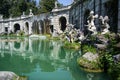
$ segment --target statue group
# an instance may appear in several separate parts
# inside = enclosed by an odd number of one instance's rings
[[[82,32],[80,29],[76,29],[73,24],[68,24],[64,32],[60,33],[58,30],[54,30],[53,33],[53,37],[56,36],[56,37],[60,34],[62,34],[62,41],[63,39],[63,35],[64,37],[64,38],[68,40],[68,41],[72,43],[78,41],[76,42],[81,42],[85,40],[88,36],[87,34],[85,37],[83,30]],[[86,25],[89,32],[87,33],[89,34],[90,31],[90,35],[94,35],[93,36],[98,34],[98,33],[97,29],[95,25],[95,19],[98,18],[98,14],[94,15],[94,11],[90,11],[90,13],[87,19],[87,23],[89,24]],[[101,34],[104,34],[109,33],[109,29],[110,27],[108,23],[109,19],[108,16],[102,17],[104,16],[100,16],[99,19],[101,22],[102,23],[101,28],[102,32],[101,30]]]
[[[94,15],[94,11],[91,11],[88,18],[86,19],[88,19],[87,22],[89,24],[85,25],[87,26],[89,31],[92,32],[92,35],[96,35],[98,33],[95,25],[95,22],[94,22],[97,17],[98,19],[98,14]],[[108,16],[102,17],[104,16],[100,16],[99,18],[102,24],[101,27],[101,31],[102,29],[101,34],[104,34],[109,33],[109,29],[110,27],[108,23],[109,20]]]

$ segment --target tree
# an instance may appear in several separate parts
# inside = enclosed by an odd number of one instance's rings
[[[0,0],[0,13],[1,15],[2,13],[3,17],[8,17],[9,15],[9,11],[8,10],[10,9],[10,5],[9,0]],[[3,14],[4,14],[5,15],[3,15]]]
[[[38,13],[38,8],[36,6],[36,1],[34,0],[0,0],[0,14],[5,15],[2,17],[7,17],[8,19],[9,16],[16,17],[21,16],[24,11],[28,16],[29,12],[29,9],[32,9],[33,13],[36,14]]]
[[[40,12],[43,13],[49,12],[53,9],[55,5],[54,4],[56,0],[41,0],[39,3],[40,8]]]

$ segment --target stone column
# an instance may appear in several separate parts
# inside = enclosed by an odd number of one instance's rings
[[[12,29],[12,27],[11,23],[12,17],[10,17],[9,20],[10,20],[8,28],[9,28],[8,33],[10,33]]]
[[[32,34],[32,22],[30,22],[29,25],[29,34]]]
[[[118,0],[118,32],[120,32],[120,0]]]

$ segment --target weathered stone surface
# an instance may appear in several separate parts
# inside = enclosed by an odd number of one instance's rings
[[[120,42],[116,44],[115,47],[120,48]]]
[[[40,35],[42,36],[36,35],[30,35],[30,38],[37,38],[42,39],[46,39],[46,36]]]
[[[99,54],[94,54],[90,52],[86,52],[88,53],[85,53],[82,57],[88,60],[89,61],[96,61],[96,58],[97,60],[99,56],[97,55]]]
[[[14,79],[18,80],[19,76],[18,77],[15,73],[8,71],[0,71],[0,80],[14,80]]]
[[[115,55],[113,56],[114,62],[120,62],[120,54]]]
[[[107,45],[103,44],[95,44],[96,47],[101,50],[105,50],[107,47]]]
[[[106,44],[107,44],[109,40],[108,39],[103,36],[105,35],[98,35],[97,37],[100,42],[101,40],[101,43]]]

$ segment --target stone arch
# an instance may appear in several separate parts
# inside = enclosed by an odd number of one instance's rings
[[[39,24],[37,20],[35,20],[32,24],[32,30],[33,34],[39,34]]]
[[[66,17],[62,16],[59,18],[59,22],[60,28],[62,31],[65,31],[66,27],[67,21]]]
[[[28,34],[29,34],[29,23],[27,22],[25,22],[25,33]]]
[[[17,33],[15,32],[20,31],[20,24],[16,23],[15,25],[14,23],[14,32]]]

